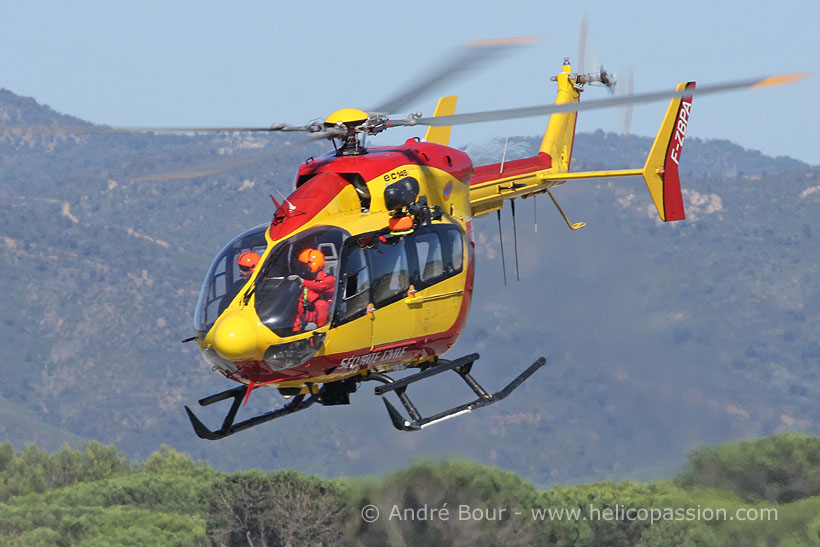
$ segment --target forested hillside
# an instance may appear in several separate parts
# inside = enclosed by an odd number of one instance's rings
[[[80,450],[65,449],[49,454],[32,445],[16,453],[9,444],[0,445],[0,544],[13,546],[66,545],[334,545],[647,545],[820,545],[820,480],[820,438],[787,433],[775,437],[697,449],[675,479],[652,482],[600,482],[540,490],[514,473],[460,459],[419,460],[391,474],[350,479],[329,479],[283,470],[267,473],[256,470],[222,473],[164,446],[144,462],[132,463],[113,446],[92,442]]]
[[[191,334],[194,305],[203,276],[221,246],[242,230],[271,220],[271,193],[290,191],[297,164],[322,149],[291,147],[280,137],[60,133],[59,126],[84,124],[5,90],[0,95],[0,120],[19,128],[0,133],[0,261],[2,265],[0,438],[21,449],[28,440],[50,450],[95,439],[145,460],[164,443],[220,470],[287,468],[328,477],[380,473],[397,469],[414,456],[459,456],[514,471],[539,487],[588,480],[664,477],[683,463],[683,455],[695,445],[789,431],[817,433],[820,387],[820,256],[817,245],[820,210],[820,168],[743,149],[728,142],[687,139],[682,165],[686,222],[661,225],[640,179],[608,183],[580,182],[556,188],[554,194],[573,221],[586,220],[588,227],[570,233],[548,199],[518,201],[520,283],[515,282],[509,209],[503,213],[508,286],[503,286],[498,231],[494,216],[474,222],[478,258],[475,297],[466,330],[448,357],[481,352],[473,374],[489,389],[502,386],[541,354],[549,363],[506,401],[411,435],[393,430],[380,402],[367,388],[354,395],[350,406],[316,408],[215,443],[199,440],[192,432],[182,406],[232,385],[205,365],[192,345],[179,342]],[[574,167],[640,167],[652,140],[599,133],[577,135]],[[410,388],[425,413],[468,400],[470,393],[444,374],[424,392]],[[467,147],[476,165],[501,160],[503,140]],[[539,138],[511,138],[507,159],[533,153]],[[276,402],[263,389],[255,391],[243,413],[260,413]],[[212,425],[224,409],[202,411],[203,419]]]

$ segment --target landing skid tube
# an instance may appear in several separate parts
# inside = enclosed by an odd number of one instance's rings
[[[473,364],[479,358],[479,354],[472,354],[453,361],[440,360],[434,365],[422,371],[396,381],[382,373],[372,373],[365,379],[379,381],[386,385],[375,387],[375,394],[381,396],[393,390],[410,416],[411,420],[406,420],[396,408],[385,398],[384,403],[393,424],[397,429],[404,431],[414,431],[494,403],[504,399],[547,362],[543,357],[538,359],[503,389],[491,395],[469,374]],[[449,370],[455,371],[479,397],[472,402],[451,408],[424,419],[404,391],[411,384]]]
[[[196,433],[200,438],[211,440],[217,440],[252,427],[296,412],[307,408],[319,400],[322,394],[314,394],[307,398],[303,395],[297,395],[287,404],[281,408],[256,416],[235,424],[233,422],[237,412],[247,391],[247,387],[243,385],[199,400],[200,406],[205,406],[228,399],[233,398],[233,403],[224,420],[221,429],[214,431],[207,428],[195,415],[186,404],[185,409]]]

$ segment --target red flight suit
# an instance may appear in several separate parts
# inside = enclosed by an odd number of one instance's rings
[[[302,279],[302,293],[299,297],[297,315],[293,327],[294,332],[300,331],[303,325],[312,322],[316,323],[317,327],[324,326],[328,322],[330,301],[333,296],[336,281],[334,276],[328,275],[325,270],[319,270],[314,280]]]

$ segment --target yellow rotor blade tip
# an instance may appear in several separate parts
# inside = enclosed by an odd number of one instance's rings
[[[465,45],[475,47],[494,47],[510,45],[525,45],[534,44],[540,42],[542,38],[538,36],[526,36],[522,37],[488,39],[466,42]]]
[[[756,89],[769,86],[790,84],[813,75],[810,73],[803,73],[797,73],[778,75],[765,78],[751,87],[751,89]]]

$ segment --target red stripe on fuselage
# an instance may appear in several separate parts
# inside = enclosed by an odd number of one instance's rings
[[[499,163],[475,167],[473,175],[470,184],[473,185],[482,183],[491,180],[496,180],[500,178],[514,176],[551,168],[551,159],[548,154],[541,152],[536,156],[523,159],[504,162],[502,171],[502,164]]]

